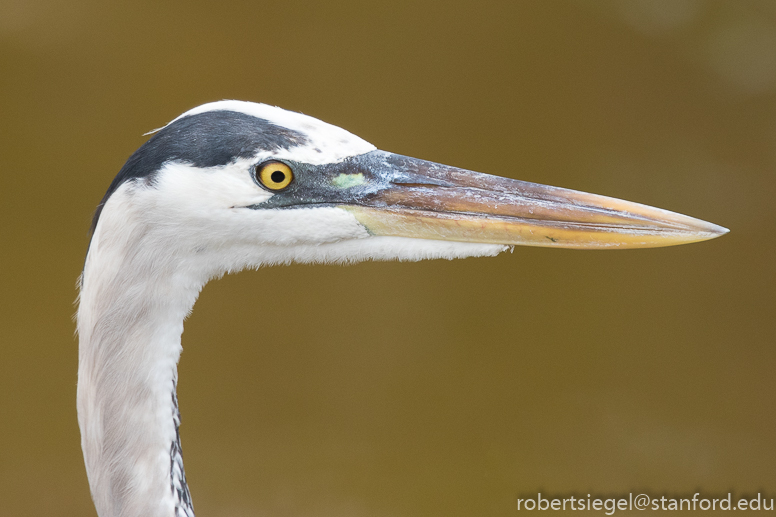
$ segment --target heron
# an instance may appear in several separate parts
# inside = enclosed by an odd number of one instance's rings
[[[399,260],[448,259],[495,255],[517,245],[589,249],[643,248],[704,241],[728,232],[723,227],[676,213],[618,199],[485,174],[383,151],[347,131],[314,118],[269,105],[238,101],[218,101],[190,109],[157,131],[125,162],[95,211],[85,263],[79,281],[77,324],[79,343],[77,406],[83,454],[93,502],[100,517],[194,517],[193,506],[183,466],[176,390],[183,324],[204,285],[211,279],[248,268],[291,263],[351,263],[368,260]]]

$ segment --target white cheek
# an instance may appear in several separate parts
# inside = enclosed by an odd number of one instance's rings
[[[160,171],[155,187],[145,190],[144,194],[155,199],[154,209],[169,226],[176,237],[187,233],[198,246],[221,249],[235,245],[266,244],[285,246],[300,244],[319,244],[368,237],[368,232],[349,212],[333,207],[324,207],[289,209],[253,209],[248,207],[261,204],[274,195],[256,184],[250,173],[251,160],[242,160],[232,165],[211,169],[200,169],[184,164],[168,164]]]
[[[252,160],[243,159],[227,166],[204,169],[181,163],[168,163],[159,171],[156,187],[170,205],[185,207],[192,213],[204,210],[218,210],[238,206],[248,206],[264,202],[273,195],[257,185],[251,175]]]
[[[241,228],[233,236],[236,241],[245,243],[258,242],[281,246],[290,246],[300,244],[320,244],[352,239],[360,239],[369,237],[369,233],[350,213],[335,207],[317,207],[313,208],[256,210],[245,208],[233,211],[234,222],[239,220]]]

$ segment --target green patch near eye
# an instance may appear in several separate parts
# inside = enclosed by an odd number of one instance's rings
[[[364,175],[361,173],[356,174],[340,174],[332,179],[332,184],[337,187],[342,188],[348,188],[360,185],[365,183]]]

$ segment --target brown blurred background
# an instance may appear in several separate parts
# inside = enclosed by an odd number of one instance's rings
[[[495,174],[625,198],[699,217],[731,228],[731,234],[714,241],[673,248],[614,252],[590,252],[521,248],[493,259],[271,268],[224,278],[206,287],[184,331],[179,390],[186,468],[198,516],[514,516],[517,494],[724,493],[776,492],[776,337],[774,282],[776,166],[776,4],[771,1],[632,0],[628,1],[214,2],[0,0],[0,515],[93,516],[74,410],[77,350],[71,318],[93,210],[123,162],[147,137],[141,136],[201,102],[230,98],[263,102],[306,113],[350,130],[386,150]]]

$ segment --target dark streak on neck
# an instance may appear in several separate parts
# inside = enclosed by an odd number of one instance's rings
[[[193,506],[189,489],[187,483],[183,463],[182,452],[179,429],[180,425],[180,415],[177,398],[175,381],[173,381],[172,398],[173,419],[175,430],[175,438],[170,447],[170,485],[173,497],[175,501],[175,517],[194,517]]]

